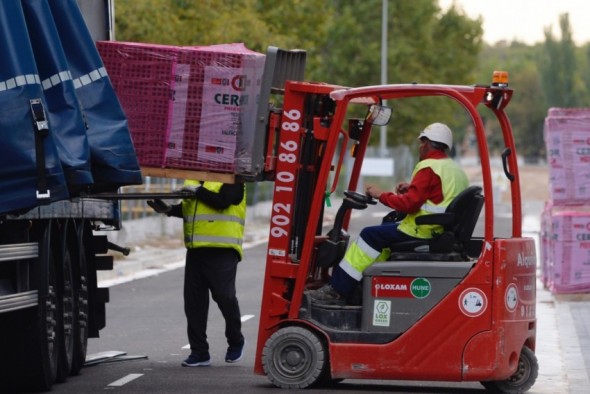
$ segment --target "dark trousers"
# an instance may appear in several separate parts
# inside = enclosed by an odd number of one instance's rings
[[[362,229],[359,235],[372,249],[380,251],[388,247],[392,247],[395,243],[415,240],[419,239],[397,230],[400,222],[387,222],[382,224],[373,226],[369,226]],[[392,251],[395,250],[393,246]]]
[[[226,248],[198,248],[196,249],[187,249],[184,284],[184,307],[187,320],[187,332],[192,353],[206,353],[209,349],[206,335],[209,306],[209,293],[218,306],[225,320],[226,325],[225,334],[229,346],[239,346],[245,341],[241,331],[241,316],[235,287],[238,260],[238,255],[235,250]]]

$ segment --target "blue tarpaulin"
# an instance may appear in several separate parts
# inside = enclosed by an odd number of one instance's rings
[[[94,191],[113,190],[123,185],[141,184],[142,178],[124,113],[107,76],[101,60],[75,0],[52,1],[42,0],[0,1],[0,150],[0,214],[30,208],[53,201],[67,199],[82,190]]]
[[[1,1],[0,6],[0,51],[2,55],[0,73],[0,213],[36,206],[44,202],[67,198],[68,193],[63,172],[52,133],[45,135],[34,125],[30,99],[40,99],[40,104],[47,108],[32,48],[28,37],[28,31],[20,1]],[[35,133],[39,133],[44,161],[43,174],[46,178],[46,188],[39,190],[39,183],[36,152],[41,149],[36,148]]]
[[[106,189],[116,186],[142,183],[141,173],[131,138],[126,117],[108,77],[102,61],[75,0],[63,0],[49,2],[74,81],[76,92],[88,124],[87,136],[89,141],[92,159],[92,171],[95,181],[95,190]]]
[[[93,183],[91,172],[90,153],[84,120],[78,103],[72,78],[53,17],[46,17],[52,13],[46,0],[23,0],[22,3],[29,34],[39,74],[46,99],[49,120],[68,185],[72,188],[78,185],[82,187]]]

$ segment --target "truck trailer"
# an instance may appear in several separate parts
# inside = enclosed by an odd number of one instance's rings
[[[119,206],[116,200],[85,197],[100,192],[116,192],[121,186],[142,184],[142,176],[124,114],[109,81],[94,43],[98,39],[108,39],[111,30],[111,4],[107,1],[32,1],[25,0],[0,3],[2,61],[0,69],[0,128],[2,144],[0,158],[0,379],[3,389],[11,388],[44,390],[80,371],[84,364],[88,337],[96,337],[105,324],[105,304],[109,298],[108,289],[97,288],[96,270],[112,269],[113,257],[106,254],[109,249],[124,250],[110,243],[105,235],[94,235],[95,230],[120,228]],[[88,29],[81,9],[92,23],[94,34]]]

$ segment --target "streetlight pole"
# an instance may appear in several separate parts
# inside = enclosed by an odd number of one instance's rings
[[[381,44],[381,84],[383,85],[387,84],[387,35],[388,25],[387,27],[388,19],[388,0],[382,0],[382,21]],[[386,148],[387,126],[381,126],[380,131],[380,156],[384,157],[386,153]],[[385,100],[382,105],[386,105]]]

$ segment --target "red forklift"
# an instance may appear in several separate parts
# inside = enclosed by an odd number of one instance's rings
[[[538,375],[538,363],[535,355],[536,337],[536,260],[534,239],[522,237],[521,225],[522,211],[517,157],[511,125],[505,111],[513,95],[506,72],[495,72],[490,85],[463,86],[413,83],[352,88],[320,83],[285,81],[282,108],[275,108],[269,113],[266,171],[275,183],[254,373],[265,375],[279,388],[304,388],[351,379],[478,382],[493,392],[518,393],[530,390]],[[469,187],[442,213],[427,216],[429,223],[443,224],[445,231],[440,238],[396,248],[386,261],[375,263],[364,272],[355,305],[335,306],[313,304],[304,291],[320,286],[327,281],[332,267],[339,263],[349,242],[351,213],[376,202],[358,191],[361,170],[372,131],[387,123],[398,101],[423,97],[449,100],[463,108],[473,124],[473,143],[479,154],[481,181]],[[491,164],[492,159],[501,160],[512,212],[511,235],[500,236],[494,226],[495,197]],[[347,154],[352,165],[341,205],[325,235],[325,204],[343,178],[341,171]],[[491,111],[501,133],[504,149],[498,158],[491,158],[483,119],[478,111]],[[482,234],[474,235],[476,224]]]

